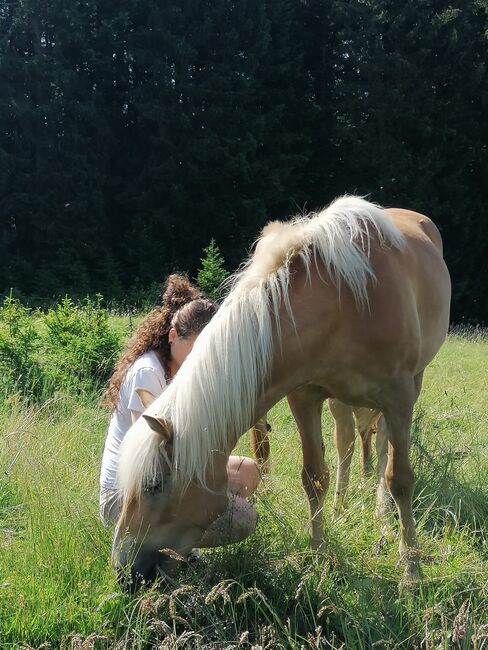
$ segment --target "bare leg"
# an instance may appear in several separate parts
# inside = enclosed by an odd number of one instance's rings
[[[324,399],[323,390],[317,386],[306,386],[295,391],[288,395],[288,400],[300,433],[302,445],[303,458],[302,483],[309,502],[310,516],[310,542],[312,548],[317,549],[323,541],[323,504],[329,481],[329,471],[324,460],[324,453],[321,429],[321,416]]]
[[[199,544],[199,548],[206,548],[225,545],[241,541],[254,532],[257,521],[257,513],[254,507],[248,500],[244,499],[236,494],[229,493],[229,502],[226,511],[211,524],[205,532]]]
[[[261,479],[261,473],[257,463],[252,459],[247,457],[234,455],[229,457],[227,465],[228,487],[230,492],[244,498],[249,497],[256,489]]]
[[[251,495],[256,489],[261,479],[261,473],[255,461],[251,458],[233,455],[229,457],[227,465],[229,501],[226,511],[208,527],[199,545],[201,547],[208,547],[219,546],[237,542],[246,538],[254,531],[257,521],[257,513],[253,505],[245,498]]]
[[[329,399],[328,404],[335,421],[334,438],[337,454],[337,463],[336,486],[334,498],[334,518],[336,518],[345,506],[350,474],[350,466],[354,450],[355,438],[355,429],[352,408],[337,399]]]

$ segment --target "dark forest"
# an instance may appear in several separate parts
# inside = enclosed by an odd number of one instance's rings
[[[196,273],[203,249],[214,237],[231,271],[239,264],[265,222],[315,210],[344,193],[362,194],[383,205],[411,208],[429,215],[441,229],[453,282],[452,322],[488,323],[488,0],[410,0],[400,3],[396,0],[175,0],[169,3],[153,0],[0,0],[0,290],[38,304],[66,294],[77,298],[98,292],[115,301],[135,300],[174,269]]]

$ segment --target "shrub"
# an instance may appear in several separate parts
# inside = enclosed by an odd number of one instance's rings
[[[101,305],[102,296],[97,295],[95,299],[86,298],[81,305],[77,305],[69,298],[65,298],[45,314],[39,311],[32,311],[10,295],[5,298],[0,310],[0,393],[4,399],[18,393],[30,402],[39,402],[48,398],[58,391],[71,394],[98,391],[107,380],[120,349],[119,335],[109,326],[108,313]]]
[[[31,396],[36,400],[43,396],[45,384],[45,376],[39,361],[38,356],[41,345],[41,339],[31,310],[25,307],[16,299],[10,295],[5,297],[0,310],[0,370],[2,377],[2,392],[7,395],[18,393]]]
[[[120,350],[120,344],[117,334],[109,326],[107,311],[101,307],[102,296],[97,294],[96,299],[85,298],[81,306],[75,304],[70,298],[66,297],[54,308],[49,310],[44,320],[47,329],[46,340],[46,355],[48,364],[55,379],[55,384],[63,389],[87,390],[98,390],[107,380]]]

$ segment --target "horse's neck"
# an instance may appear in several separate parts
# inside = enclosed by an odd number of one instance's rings
[[[280,357],[279,363],[273,364],[272,370],[269,379],[266,383],[263,390],[259,392],[254,409],[252,420],[249,424],[250,427],[262,417],[277,403],[305,381],[302,370],[293,360],[287,358],[286,353],[282,353]],[[240,433],[242,436],[245,432]]]

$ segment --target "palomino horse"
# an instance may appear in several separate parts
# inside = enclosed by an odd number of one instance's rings
[[[122,510],[114,536],[113,558],[116,565],[129,567],[134,576],[151,577],[157,565],[172,561],[161,555],[161,549],[171,549],[184,558],[199,542],[208,526],[228,508],[226,460],[241,435],[282,397],[287,396],[301,436],[303,455],[303,485],[309,501],[311,545],[317,549],[323,540],[323,504],[330,477],[324,461],[320,414],[325,398],[334,398],[345,404],[382,411],[388,450],[384,481],[396,504],[400,523],[400,555],[405,564],[405,580],[415,580],[419,573],[419,555],[412,505],[414,478],[409,459],[410,429],[414,405],[421,388],[423,373],[445,339],[449,321],[450,278],[443,259],[440,233],[427,217],[402,209],[384,210],[358,197],[344,197],[311,218],[302,217],[287,223],[271,223],[264,229],[251,258],[234,280],[233,288],[181,367],[173,382],[125,435],[119,469]]]

